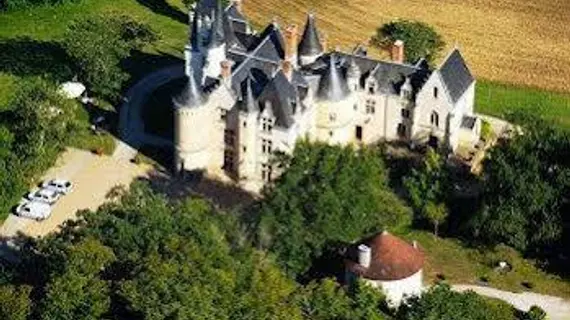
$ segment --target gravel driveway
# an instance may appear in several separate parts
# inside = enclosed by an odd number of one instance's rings
[[[531,306],[536,305],[540,307],[547,312],[550,320],[570,320],[570,302],[558,297],[550,296],[527,292],[521,293],[513,293],[492,288],[469,285],[453,285],[451,289],[461,292],[471,290],[481,295],[502,300],[511,304],[516,308],[523,311],[528,311]]]
[[[58,229],[63,222],[69,219],[74,219],[78,210],[86,209],[95,210],[106,201],[106,195],[111,188],[117,185],[123,185],[127,186],[137,177],[146,176],[151,167],[138,165],[106,156],[98,156],[86,151],[70,148],[60,156],[55,166],[44,175],[42,180],[56,178],[69,179],[74,185],[74,190],[69,194],[63,197],[54,205],[51,217],[45,221],[39,222],[11,215],[4,222],[0,229],[0,237],[6,241],[20,232],[30,236],[43,236]]]

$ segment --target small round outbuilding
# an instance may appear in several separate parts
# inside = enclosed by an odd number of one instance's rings
[[[348,283],[352,282],[359,278],[374,287],[382,290],[385,295],[388,305],[392,307],[398,307],[404,298],[421,294],[423,285],[423,269],[425,258],[423,253],[416,244],[410,244],[399,238],[385,231],[380,233],[349,248],[345,262]]]

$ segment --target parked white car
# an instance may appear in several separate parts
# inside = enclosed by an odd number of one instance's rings
[[[16,209],[16,214],[21,217],[32,219],[40,221],[47,219],[51,214],[52,208],[49,204],[41,202],[33,201],[27,201],[19,204]]]
[[[32,201],[41,202],[51,205],[55,203],[60,198],[61,194],[58,192],[54,190],[46,188],[43,188],[29,193],[28,195],[28,199]]]
[[[70,181],[59,179],[55,179],[47,181],[46,181],[42,184],[42,188],[53,190],[61,194],[67,194],[72,191],[73,186],[72,185]]]

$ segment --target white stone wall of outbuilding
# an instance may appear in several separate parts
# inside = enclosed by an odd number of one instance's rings
[[[384,294],[389,307],[398,307],[406,297],[416,296],[421,295],[423,286],[423,271],[421,268],[418,272],[404,279],[391,281],[386,281],[363,279],[366,283],[371,285],[372,287],[380,289]]]

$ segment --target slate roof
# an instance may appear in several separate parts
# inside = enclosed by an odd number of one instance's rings
[[[464,128],[471,130],[475,127],[476,122],[477,118],[473,116],[470,116],[466,115],[462,117],[461,127]]]
[[[358,245],[349,248],[347,257],[345,264],[348,270],[353,273],[366,279],[384,281],[391,281],[404,279],[413,275],[422,269],[424,264],[425,258],[423,252],[403,240],[385,231],[371,238],[364,241],[360,244],[366,244],[371,250],[371,262],[368,268],[361,265],[357,262],[357,249]]]
[[[216,9],[220,0],[201,0],[196,3],[195,10],[195,14],[201,16],[207,16],[212,19],[216,18],[212,14]]]
[[[215,19],[213,23],[213,27],[211,39],[210,44],[211,47],[216,47],[224,43],[226,39],[226,30],[224,27],[224,20],[225,20],[223,11],[221,5],[221,1],[218,1],[215,11]]]
[[[342,74],[340,68],[337,64],[335,55],[331,54],[329,58],[328,68],[323,76],[320,81],[318,94],[319,98],[329,101],[340,101],[347,97],[350,93],[346,80]]]
[[[274,46],[279,56],[282,60],[284,57],[285,49],[285,44],[283,36],[276,23],[270,23],[259,36],[260,42],[268,38]]]
[[[454,49],[444,62],[439,71],[452,101],[456,103],[475,80],[468,67],[467,66],[465,61],[458,49]]]
[[[187,81],[185,86],[180,94],[173,99],[175,108],[196,108],[202,105],[205,99],[202,90],[196,83],[195,79],[191,76],[192,77],[187,77]]]
[[[243,22],[247,22],[246,18],[245,18],[240,11],[236,8],[235,3],[231,3],[226,9],[226,13],[231,20],[239,21]]]
[[[323,51],[323,47],[320,41],[319,36],[314,19],[314,15],[310,14],[307,19],[306,25],[300,42],[298,47],[298,51],[299,55],[311,56],[321,54]]]
[[[287,79],[283,72],[279,70],[265,87],[258,100],[263,108],[267,101],[271,102],[272,112],[276,120],[276,125],[285,128],[289,128],[293,123],[293,116],[296,110],[295,110],[297,98],[297,93],[296,89]]]

